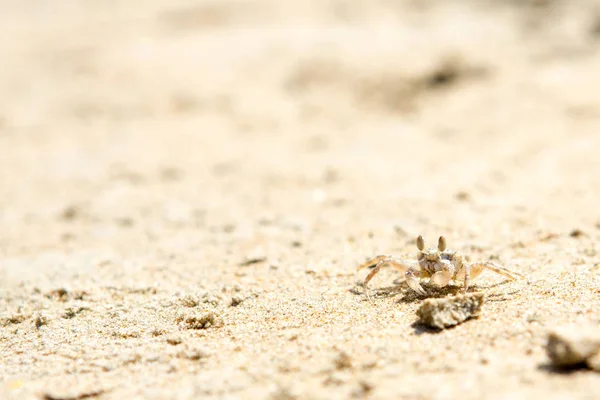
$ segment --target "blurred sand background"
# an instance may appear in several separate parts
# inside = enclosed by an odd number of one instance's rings
[[[22,1],[0,1],[0,366],[0,399],[392,399],[600,399],[600,374],[582,370],[563,373],[550,368],[544,350],[548,330],[567,323],[600,323],[600,259],[597,254],[600,218],[600,1],[528,0],[215,1]],[[372,279],[370,301],[360,285],[366,273],[355,268],[368,257],[383,253],[413,257],[418,233],[432,245],[440,234],[473,260],[493,260],[528,276],[526,281],[509,282],[487,271],[473,283],[488,296],[481,317],[436,334],[414,324],[419,303],[402,285],[389,291],[401,274],[388,268]]]

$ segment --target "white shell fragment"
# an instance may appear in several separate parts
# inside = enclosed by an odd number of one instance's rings
[[[600,371],[600,326],[566,326],[554,330],[549,333],[546,348],[547,353],[553,365],[557,367],[569,367],[584,364],[593,370]]]

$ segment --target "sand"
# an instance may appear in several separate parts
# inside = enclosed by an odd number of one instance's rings
[[[0,398],[5,399],[436,399],[600,399],[600,373],[586,370],[563,372],[552,367],[544,349],[549,331],[566,324],[600,324],[600,261],[597,251],[600,234],[600,3],[596,1],[477,1],[473,0],[389,1],[168,1],[86,2],[67,0],[57,3],[25,1],[0,3],[0,278]],[[486,293],[480,316],[438,333],[415,325],[422,298],[408,291],[398,271],[384,269],[369,283],[370,297],[361,285],[368,271],[355,271],[367,258],[386,253],[414,259],[419,233],[432,245],[440,234],[473,261],[493,261],[528,277],[513,282],[488,271],[473,281],[470,291]],[[458,294],[458,283],[440,295]]]

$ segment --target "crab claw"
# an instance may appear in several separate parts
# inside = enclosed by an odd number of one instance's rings
[[[413,270],[408,270],[405,274],[406,281],[409,287],[419,294],[424,296],[427,294],[420,284],[418,279],[415,275]]]
[[[452,273],[449,271],[438,271],[431,276],[430,281],[435,285],[439,287],[443,287],[447,286],[450,281],[452,277]]]

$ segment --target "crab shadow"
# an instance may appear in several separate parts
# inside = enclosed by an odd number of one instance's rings
[[[439,287],[429,283],[430,282],[421,282],[421,285],[427,294],[424,296],[419,294],[408,288],[404,288],[404,290],[401,297],[396,300],[397,303],[412,303],[424,300],[430,298],[443,298],[449,296],[453,296],[458,294],[462,292],[462,286],[455,285],[451,284],[444,287]]]
[[[463,287],[456,285],[449,285],[445,287],[438,287],[427,282],[421,282],[422,287],[428,293],[425,295],[421,295],[401,283],[394,286],[390,286],[371,289],[365,288],[362,283],[358,283],[349,291],[352,293],[358,295],[363,295],[369,298],[385,298],[400,297],[395,301],[398,303],[415,303],[430,298],[441,298],[460,293]]]
[[[415,303],[430,298],[442,298],[456,295],[462,293],[463,286],[456,284],[450,284],[444,287],[439,287],[427,281],[422,281],[421,285],[427,294],[422,296],[406,286],[403,280],[395,280],[393,286],[382,287],[369,290],[362,282],[357,282],[355,286],[348,291],[356,295],[363,295],[369,298],[387,298],[400,296],[395,303]],[[500,302],[510,300],[504,296],[517,293],[519,291],[512,291],[512,292],[500,294],[496,293],[491,293],[486,296],[489,302]],[[487,290],[510,283],[510,280],[501,282],[490,285],[482,285],[476,284],[471,286],[469,292],[483,290]]]

